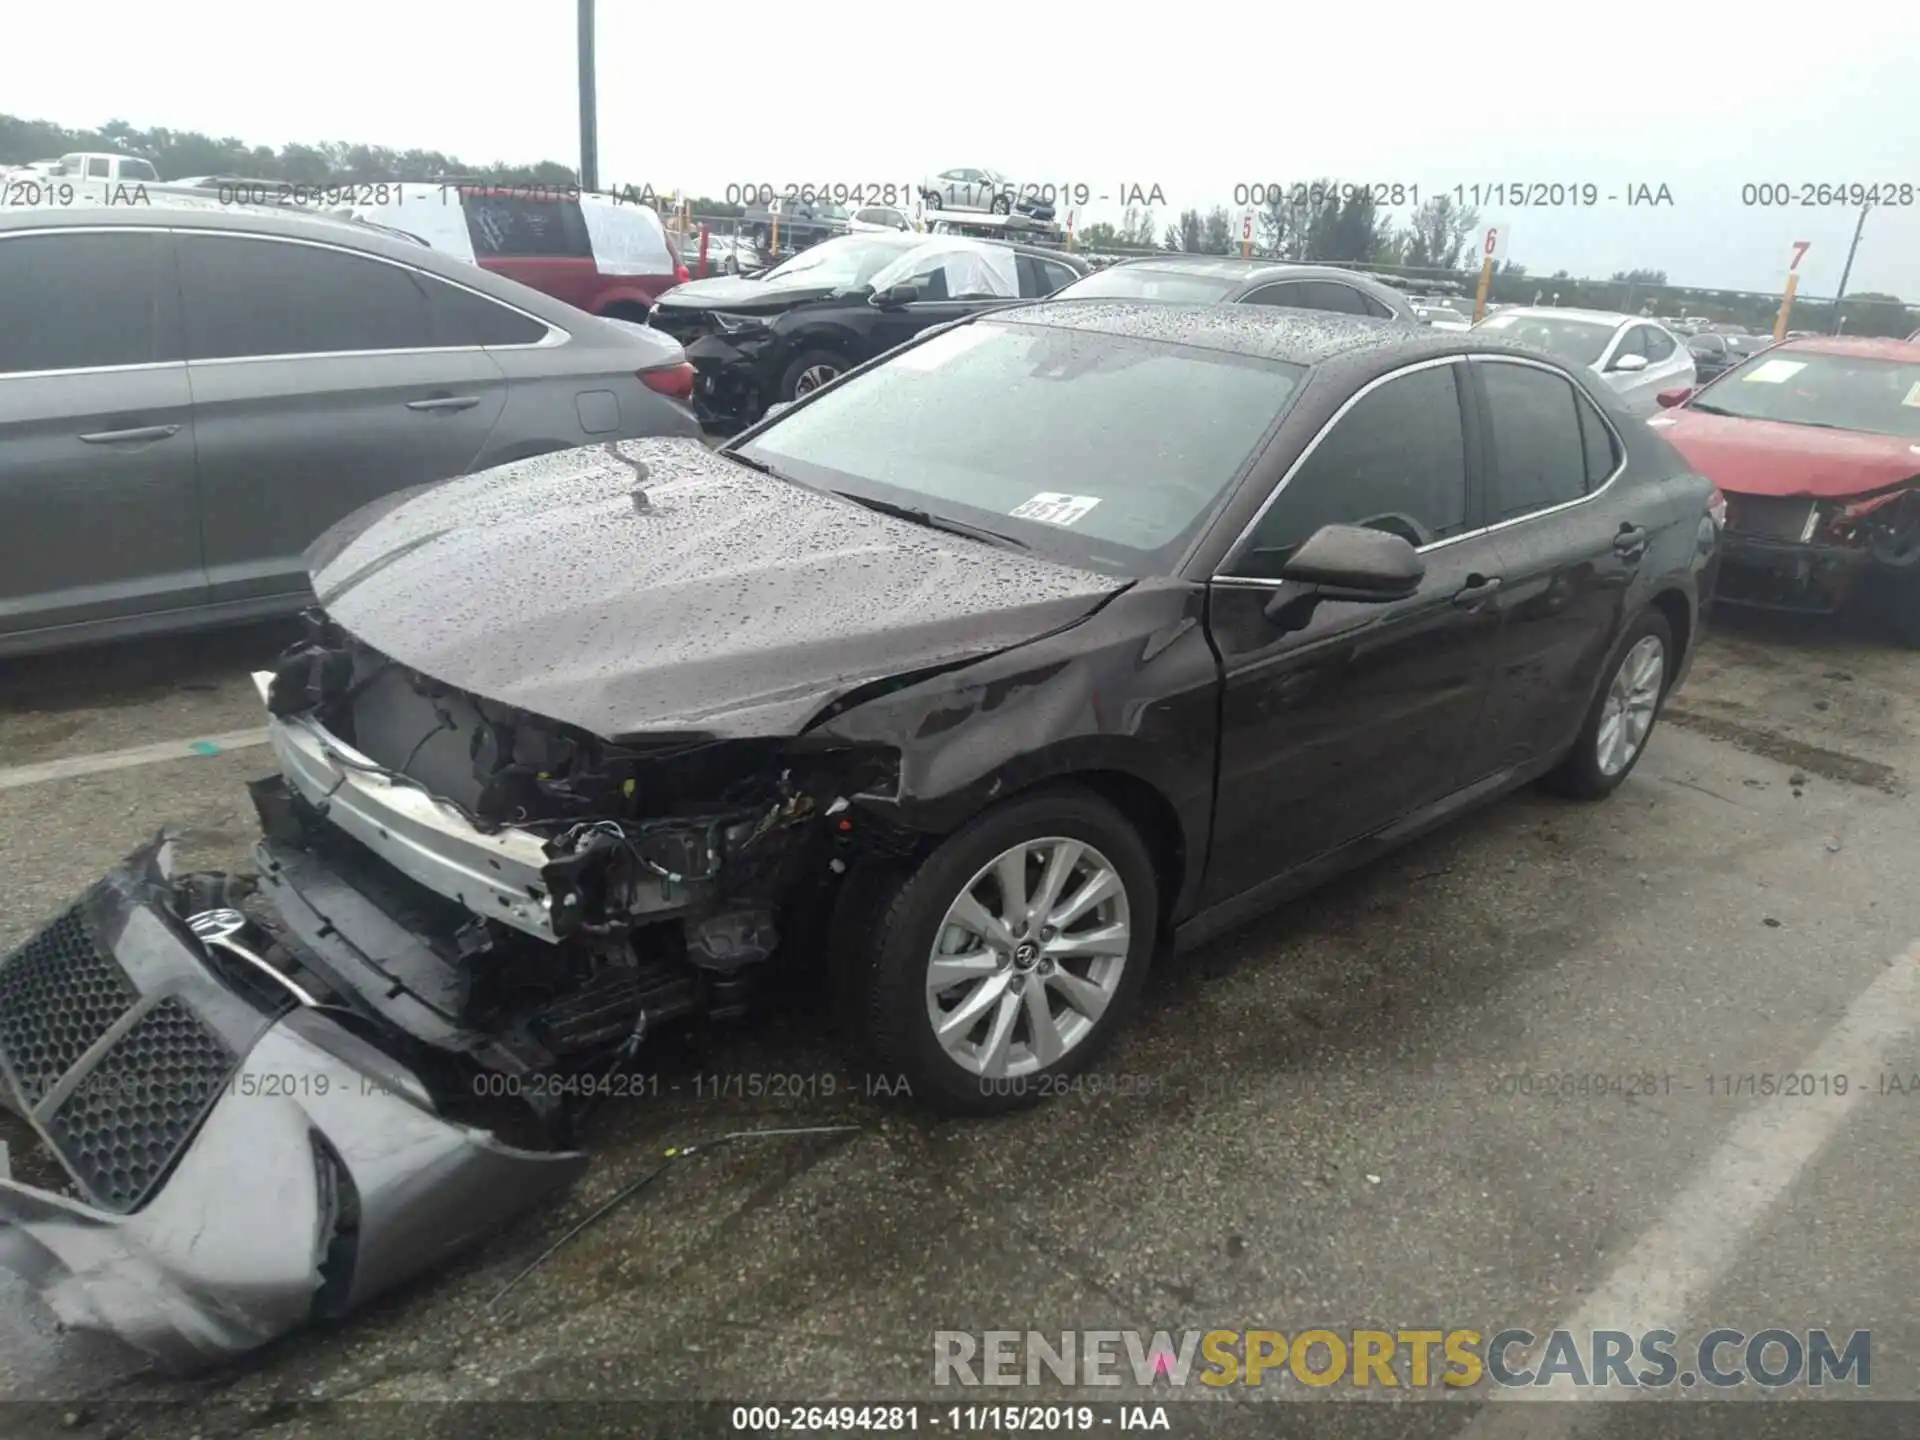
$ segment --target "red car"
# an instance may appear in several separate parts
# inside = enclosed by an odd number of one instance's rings
[[[1862,603],[1881,612],[1906,644],[1920,646],[1920,343],[1892,339],[1815,337],[1788,341],[1755,355],[1702,388],[1662,392],[1658,399],[1667,412],[1649,422],[1726,496],[1726,513],[1717,602],[1825,614]]]
[[[442,249],[598,316],[643,322],[658,295],[689,278],[654,208],[631,200],[558,188],[395,184],[361,188],[376,193],[379,203],[352,206],[355,216],[404,231],[436,249]]]

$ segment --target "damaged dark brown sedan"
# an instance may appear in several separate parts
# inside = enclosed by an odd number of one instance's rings
[[[279,772],[252,787],[262,829],[255,876],[170,875],[162,846],[141,852],[0,965],[0,1079],[73,1178],[73,1198],[0,1183],[0,1246],[69,1323],[112,1332],[182,1365],[228,1357],[411,1275],[579,1172],[568,1107],[590,1082],[636,1062],[660,1026],[745,1011],[761,977],[821,940],[858,1034],[920,1100],[972,1112],[1013,1107],[1092,1061],[1120,1025],[1161,942],[1196,940],[1479,801],[1542,775],[1585,798],[1610,792],[1638,761],[1661,701],[1689,664],[1716,542],[1711,487],[1581,374],[1474,337],[1281,309],[1063,302],[1001,312],[940,331],[819,391],[715,455],[693,442],[633,442],[551,456],[394,497],[336,527],[310,555],[318,603],[302,640],[258,677]]]

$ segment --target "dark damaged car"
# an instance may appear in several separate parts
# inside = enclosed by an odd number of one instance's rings
[[[1809,337],[1772,346],[1702,389],[1662,393],[1667,413],[1650,422],[1726,495],[1725,557],[1718,594],[1727,604],[1824,614],[1861,606],[1876,613],[1907,645],[1920,645],[1920,344],[1876,338]]]
[[[825,387],[716,454],[691,441],[632,442],[550,456],[391,498],[335,527],[310,554],[318,603],[303,639],[258,677],[279,772],[256,782],[257,876],[171,875],[162,850],[142,851],[0,964],[0,1069],[8,1098],[68,1168],[71,1196],[0,1183],[4,1250],[69,1324],[116,1333],[178,1364],[219,1360],[378,1293],[579,1173],[570,1106],[677,1020],[740,1014],[774,968],[825,957],[855,1036],[921,1102],[974,1113],[1020,1106],[1092,1063],[1123,1022],[1162,943],[1194,941],[1535,776],[1590,798],[1621,784],[1691,657],[1713,558],[1712,488],[1584,374],[1471,336],[1305,312],[1083,301],[1007,309],[947,328]]]

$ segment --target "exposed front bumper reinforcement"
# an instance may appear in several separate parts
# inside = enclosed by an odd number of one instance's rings
[[[538,837],[510,827],[491,835],[481,831],[420,788],[389,777],[385,769],[308,719],[273,717],[269,724],[269,739],[288,782],[332,824],[416,882],[481,914],[548,941],[556,939],[543,870],[549,859]],[[251,676],[264,703],[274,677],[270,671]]]
[[[77,1199],[0,1179],[0,1262],[23,1274],[67,1326],[113,1334],[176,1369],[194,1369],[236,1356],[312,1319],[339,1315],[487,1233],[585,1169],[580,1152],[521,1150],[437,1113],[424,1083],[409,1067],[196,935],[175,907],[167,843],[158,839],[94,885],[68,912],[0,961],[0,1081],[7,1104],[31,1123],[71,1175]]]

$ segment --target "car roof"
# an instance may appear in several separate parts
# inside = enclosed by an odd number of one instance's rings
[[[1856,336],[1813,336],[1782,341],[1776,348],[1798,352],[1890,360],[1908,363],[1920,363],[1920,342],[1891,338]]]
[[[1370,348],[1396,349],[1409,360],[1462,353],[1496,353],[1538,358],[1520,347],[1467,338],[1463,332],[1440,332],[1400,321],[1277,307],[1157,301],[1049,299],[987,313],[986,319],[1156,341],[1311,366],[1341,355]]]

